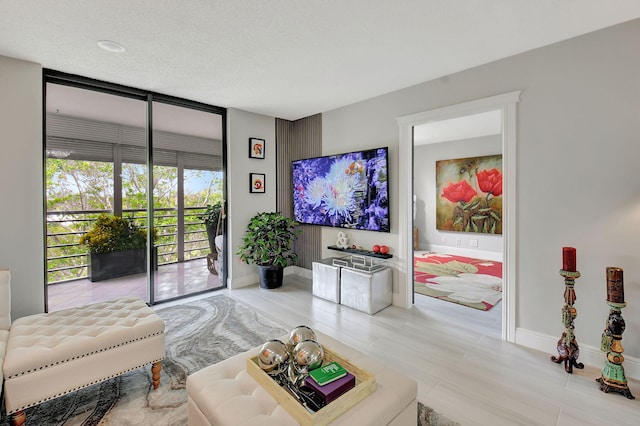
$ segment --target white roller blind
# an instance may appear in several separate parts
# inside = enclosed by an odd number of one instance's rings
[[[109,162],[113,161],[113,149],[116,144],[122,148],[122,162],[127,163],[146,164],[145,130],[139,128],[112,123],[107,123],[52,114],[47,114],[46,153],[47,158],[61,158],[65,159]],[[222,169],[221,141],[186,135],[182,135],[168,132],[154,131],[154,165],[177,166],[177,152],[184,152],[184,167],[189,169],[218,171]]]

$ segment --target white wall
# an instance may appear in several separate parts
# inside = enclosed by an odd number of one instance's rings
[[[564,286],[558,271],[561,266],[561,247],[576,246],[578,267],[582,275],[576,282],[577,302],[576,335],[584,356],[585,348],[602,358],[598,351],[602,330],[610,308],[606,305],[605,267],[619,266],[625,269],[625,295],[629,305],[622,311],[628,327],[623,337],[627,367],[631,367],[628,357],[640,357],[640,252],[636,243],[640,238],[640,168],[637,164],[640,157],[640,79],[637,74],[640,67],[640,19],[502,60],[328,112],[323,115],[323,151],[328,152],[389,144],[392,155],[390,197],[393,203],[398,199],[397,163],[398,137],[397,117],[522,89],[517,116],[517,244],[516,321],[518,342],[554,353],[555,343],[564,329],[561,318]],[[396,248],[407,236],[398,234],[397,208],[392,208],[392,232],[381,239]],[[326,242],[330,241],[333,230],[325,230]],[[357,235],[357,239],[371,241],[374,237]]]
[[[227,227],[228,225],[229,262],[228,287],[232,289],[258,283],[258,278],[257,266],[244,264],[235,253],[240,245],[249,219],[258,212],[268,211],[276,211],[276,175],[275,118],[251,113],[235,109],[228,109],[227,119],[228,149],[227,182],[228,206]],[[248,158],[248,142],[250,137],[265,139],[265,159]],[[249,174],[253,173],[265,173],[266,193],[249,193]]]
[[[44,275],[42,165],[43,160],[42,141],[42,70],[41,65],[0,56],[0,145],[3,151],[0,160],[0,267],[11,268],[12,306],[12,319],[44,311]]]
[[[498,260],[502,259],[503,244],[502,235],[475,233],[442,231],[436,229],[436,198],[441,194],[435,194],[436,182],[435,166],[437,161],[442,160],[501,154],[501,147],[502,141],[500,135],[494,135],[461,140],[414,146],[414,192],[416,196],[416,216],[414,224],[419,228],[420,249],[425,250],[443,251],[452,254]],[[472,239],[478,243],[476,247],[471,246]],[[460,240],[460,244],[456,244],[456,240]]]

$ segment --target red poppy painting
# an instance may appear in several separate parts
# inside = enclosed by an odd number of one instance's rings
[[[497,234],[502,234],[502,195],[503,191],[502,172],[502,155],[485,156],[436,161],[436,230]]]

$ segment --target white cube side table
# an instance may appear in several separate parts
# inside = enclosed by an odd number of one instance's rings
[[[341,268],[340,275],[340,303],[355,309],[372,315],[392,304],[392,272],[391,267],[385,267],[372,271],[366,271],[349,268]]]
[[[340,272],[341,266],[333,264],[333,260],[338,258],[331,257],[317,262],[312,262],[312,291],[313,295],[336,303],[340,303]]]

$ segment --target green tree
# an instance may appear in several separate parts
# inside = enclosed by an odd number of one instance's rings
[[[46,176],[47,181],[46,190],[48,211],[57,210],[85,210],[104,209],[108,210],[113,208],[113,164],[105,162],[93,162],[78,160],[47,159]]]
[[[82,265],[86,262],[86,248],[77,244],[80,236],[87,232],[99,213],[80,216],[70,212],[91,210],[104,211],[113,211],[114,170],[113,163],[78,160],[47,159],[45,168],[47,217],[48,270],[52,270],[47,281],[52,282],[76,278],[87,275],[84,268],[70,269]],[[153,194],[155,213],[154,226],[160,230],[156,242],[159,246],[160,263],[177,261],[176,251],[177,247],[177,167],[154,166]],[[124,214],[128,217],[136,218],[140,226],[146,227],[147,185],[146,165],[122,163],[122,201],[124,210],[141,210]],[[218,172],[195,170],[185,170],[185,181],[201,182],[197,190],[185,193],[184,206],[196,208],[222,199],[222,174]],[[203,209],[187,211],[185,221],[186,259],[205,256],[208,251],[203,225],[197,218]]]

